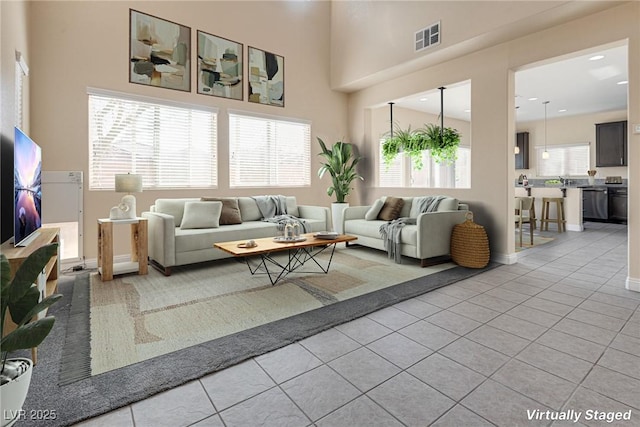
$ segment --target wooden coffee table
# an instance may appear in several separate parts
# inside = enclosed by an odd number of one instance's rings
[[[315,232],[301,235],[304,241],[283,242],[277,241],[272,238],[266,238],[254,239],[256,246],[252,247],[244,247],[245,240],[215,243],[214,246],[236,257],[243,257],[252,275],[261,273],[268,275],[270,281],[273,286],[289,274],[295,272],[311,260],[321,271],[305,271],[305,273],[328,273],[337,243],[356,241],[357,237],[349,235],[339,235],[334,239],[324,239],[315,237]],[[331,250],[328,262],[323,266],[316,257],[326,250]],[[288,252],[286,260],[275,259],[272,255],[283,252]]]

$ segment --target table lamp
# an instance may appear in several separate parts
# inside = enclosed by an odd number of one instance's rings
[[[119,205],[111,208],[110,215],[110,219],[115,220],[130,219],[134,219],[137,217],[136,208],[136,198],[130,193],[142,192],[142,175],[129,173],[127,174],[115,174],[115,191],[119,193],[128,193],[123,196]]]

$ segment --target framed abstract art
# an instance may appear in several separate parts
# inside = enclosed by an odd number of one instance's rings
[[[198,71],[197,93],[239,100],[243,100],[243,44],[197,30],[198,55],[197,59]]]
[[[190,92],[191,88],[191,28],[131,9],[130,10],[130,45],[129,82],[134,83]]]
[[[249,102],[278,106],[284,107],[285,98],[284,87],[284,57],[252,47],[248,47],[249,67],[248,87],[249,91]]]

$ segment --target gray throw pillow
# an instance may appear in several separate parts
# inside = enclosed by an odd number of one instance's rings
[[[222,202],[211,202],[193,201],[193,202],[185,202],[184,213],[180,227],[182,229],[219,228],[219,220],[222,209]]]
[[[376,220],[384,204],[384,200],[380,199],[377,199],[371,206],[367,212],[365,214],[365,220],[369,221]]]

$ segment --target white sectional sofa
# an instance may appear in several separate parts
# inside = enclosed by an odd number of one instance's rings
[[[437,210],[433,212],[419,213],[414,203],[415,197],[402,197],[404,204],[398,217],[415,218],[416,225],[405,225],[400,232],[400,253],[405,256],[418,259],[423,267],[448,259],[450,252],[450,238],[454,226],[465,221],[469,206],[452,197],[446,197],[439,202]],[[380,226],[388,221],[377,218],[376,207],[379,211],[386,198],[381,198],[369,206],[361,206],[349,207],[344,211],[343,224],[345,234],[357,236],[357,244],[385,251],[385,245],[380,232]]]
[[[262,221],[262,214],[255,200],[251,197],[224,197],[225,202],[191,198],[157,199],[148,212],[142,212],[141,216],[148,220],[148,252],[150,263],[167,275],[171,275],[171,267],[225,258],[232,255],[213,247],[214,243],[226,241],[243,240],[277,236],[279,224]],[[330,211],[327,207],[297,205],[296,197],[286,197],[286,213],[302,219],[307,225],[308,232],[315,232],[327,230],[330,223]],[[239,213],[236,223],[223,223],[225,212],[221,210],[224,203],[225,209],[228,201]]]

